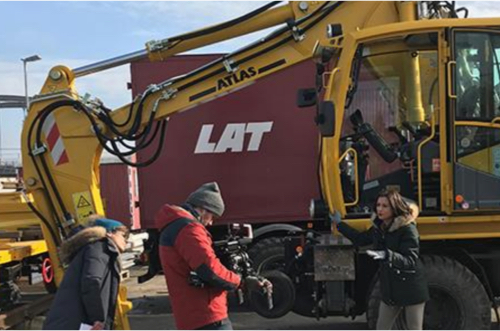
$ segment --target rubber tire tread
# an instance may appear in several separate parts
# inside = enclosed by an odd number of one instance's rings
[[[432,286],[438,286],[448,290],[461,300],[459,304],[462,318],[458,316],[452,320],[461,321],[460,325],[456,325],[453,329],[477,330],[491,328],[491,303],[484,287],[475,274],[462,264],[448,257],[433,255],[421,256],[426,273],[427,279],[432,292]],[[369,329],[375,329],[378,316],[378,308],[382,297],[380,287],[380,282],[377,280],[372,290],[368,300],[367,309],[367,320]],[[394,326],[400,328],[405,326],[404,318],[399,317]]]
[[[270,237],[261,240],[251,247],[248,252],[250,257],[253,262],[253,266],[256,271],[260,271],[260,267],[262,263],[269,259],[273,257],[278,256],[284,261],[285,253],[285,248],[281,238],[275,237]],[[266,270],[273,270],[271,269],[263,269]]]

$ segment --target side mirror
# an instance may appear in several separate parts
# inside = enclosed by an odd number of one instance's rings
[[[317,101],[317,93],[315,88],[307,88],[303,89],[299,89],[297,95],[297,106],[300,108],[310,107],[316,105]]]
[[[316,115],[315,121],[319,128],[320,132],[323,137],[332,137],[335,133],[335,104],[331,101],[324,101],[319,105],[318,110],[317,117]]]

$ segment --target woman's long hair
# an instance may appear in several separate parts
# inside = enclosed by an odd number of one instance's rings
[[[408,216],[412,214],[412,211],[409,205],[401,195],[399,192],[393,189],[385,189],[380,191],[375,201],[374,208],[375,213],[377,209],[377,203],[380,197],[385,197],[388,201],[393,213],[394,217],[403,216]]]

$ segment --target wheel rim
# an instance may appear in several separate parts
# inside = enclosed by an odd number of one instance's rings
[[[442,329],[448,330],[453,329],[463,329],[463,317],[462,310],[459,304],[459,300],[454,296],[453,292],[446,288],[434,285],[430,285],[429,288],[430,296],[430,300],[426,303],[424,315],[424,329],[431,329],[435,330]]]

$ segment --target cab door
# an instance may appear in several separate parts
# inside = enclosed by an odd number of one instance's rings
[[[453,209],[457,212],[481,212],[494,211],[500,209],[500,56],[500,35],[497,31],[486,30],[454,29],[451,33],[452,60],[448,67],[453,78],[453,90],[449,90],[450,106],[449,113],[448,150],[453,166]]]

